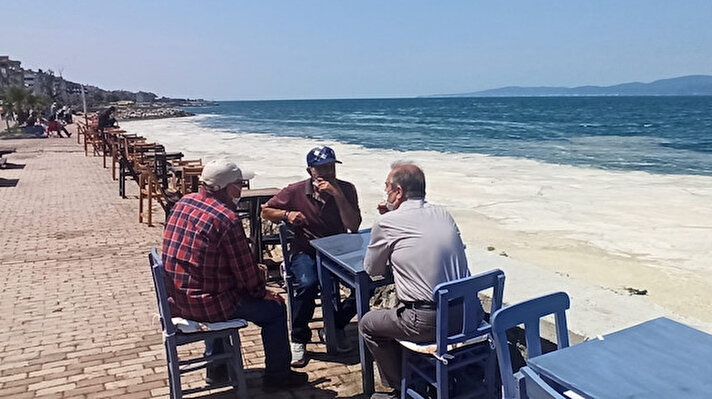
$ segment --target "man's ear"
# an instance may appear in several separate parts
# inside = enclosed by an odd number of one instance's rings
[[[310,177],[313,177],[312,174],[311,168],[309,167],[307,167],[306,170]]]

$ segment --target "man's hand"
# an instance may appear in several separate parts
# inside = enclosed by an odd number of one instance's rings
[[[288,223],[297,226],[305,225],[307,220],[303,213],[299,211],[289,211],[287,217],[287,219]]]
[[[377,209],[380,215],[387,213],[389,211],[388,209],[385,201],[381,201],[377,206]]]
[[[265,290],[265,295],[264,299],[267,300],[271,300],[277,302],[281,304],[285,304],[285,302],[283,298],[278,292],[274,291],[268,287],[266,287]]]
[[[338,185],[331,182],[331,181],[323,179],[317,179],[316,184],[317,182],[317,189],[319,193],[323,192],[329,194],[334,197],[343,196],[343,193]]]

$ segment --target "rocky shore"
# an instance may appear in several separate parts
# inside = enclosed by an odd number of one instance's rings
[[[172,118],[179,117],[194,116],[194,114],[172,106],[152,104],[147,106],[136,106],[138,105],[121,106],[117,107],[116,115],[116,119],[120,121],[123,120],[151,119]]]

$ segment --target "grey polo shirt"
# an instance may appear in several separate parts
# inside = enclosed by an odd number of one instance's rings
[[[370,276],[383,275],[386,271],[388,263],[392,265],[397,295],[400,301],[433,301],[433,290],[438,284],[470,276],[464,246],[455,222],[450,214],[444,207],[431,205],[422,199],[409,199],[401,204],[398,209],[379,216],[372,229],[371,238],[364,260],[364,268]]]

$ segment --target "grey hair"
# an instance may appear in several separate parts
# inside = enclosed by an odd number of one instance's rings
[[[424,198],[426,193],[426,186],[424,173],[420,167],[409,161],[396,161],[391,164],[392,176],[391,183],[400,186],[403,190],[404,194],[406,198]]]

